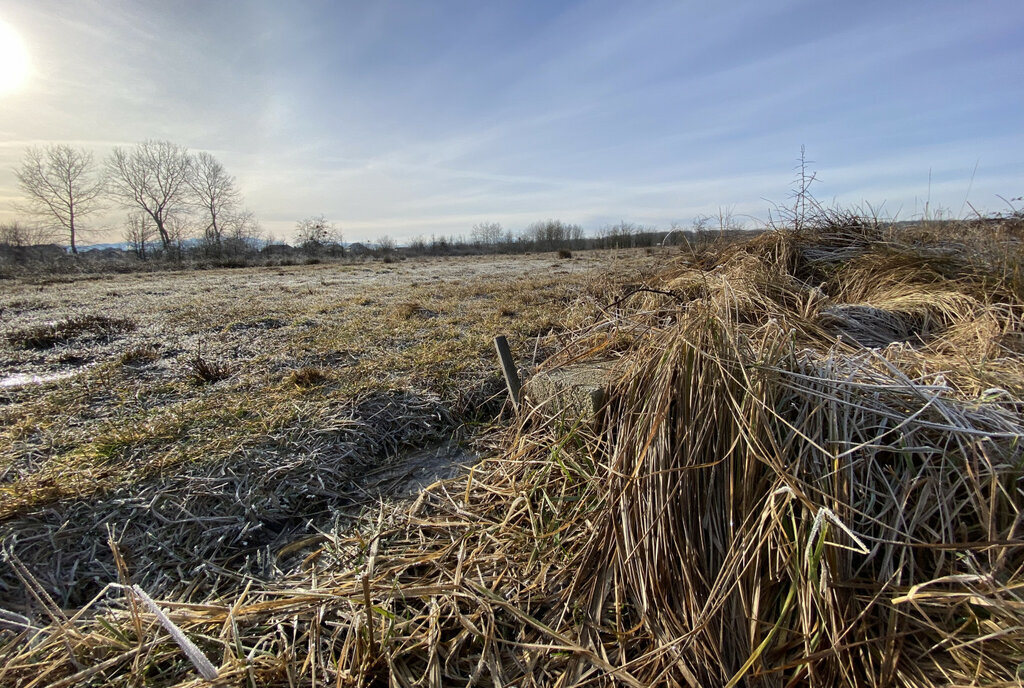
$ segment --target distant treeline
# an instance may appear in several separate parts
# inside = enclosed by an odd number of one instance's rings
[[[419,237],[412,240],[405,251],[415,255],[440,255],[494,253],[520,253],[609,248],[630,248],[654,246],[663,242],[668,237],[670,241],[682,241],[680,237],[670,238],[671,231],[664,231],[624,222],[598,230],[594,236],[588,236],[580,225],[565,223],[559,220],[546,220],[532,224],[517,234],[504,230],[499,223],[484,223],[476,225],[469,235]]]
[[[246,208],[236,180],[213,155],[205,151],[193,152],[171,141],[147,140],[130,147],[117,147],[99,164],[90,151],[61,144],[27,148],[21,165],[14,170],[23,197],[12,205],[27,219],[0,225],[0,276],[45,270],[105,271],[309,263],[327,260],[399,259],[421,255],[452,255],[638,248],[681,243],[692,237],[706,236],[717,226],[719,233],[738,230],[727,213],[698,219],[685,232],[675,226],[665,230],[624,222],[603,227],[589,236],[580,225],[553,219],[538,221],[515,233],[496,222],[479,222],[465,235],[419,237],[402,246],[386,235],[366,243],[344,243],[340,228],[321,214],[297,222],[288,245],[266,234],[254,213]],[[91,247],[82,240],[120,229],[120,243]],[[110,227],[109,211],[120,208],[126,214]],[[102,227],[89,221],[102,212],[108,219]]]
[[[602,227],[589,236],[579,225],[565,223],[558,220],[547,220],[532,224],[517,234],[502,230],[498,223],[489,223],[476,226],[468,236],[432,236],[428,239],[421,237],[412,240],[404,250],[411,255],[455,255],[493,253],[524,253],[569,250],[622,249],[682,245],[688,242],[704,241],[713,236],[732,235],[746,231],[742,227],[732,225],[711,229],[706,222],[695,222],[693,226],[685,229],[675,226],[668,229],[662,229],[625,222]]]
[[[711,230],[701,225],[685,229],[675,227],[665,230],[624,222],[603,227],[590,236],[578,225],[555,220],[535,222],[517,234],[504,230],[499,223],[479,223],[468,235],[417,237],[404,246],[385,236],[371,242],[341,243],[340,234],[321,218],[310,218],[299,223],[297,234],[303,240],[293,245],[249,237],[239,238],[222,237],[220,242],[209,241],[206,236],[177,242],[168,246],[123,244],[98,248],[81,247],[76,255],[57,244],[35,243],[30,229],[16,223],[0,225],[0,277],[51,272],[125,272],[149,270],[313,264],[328,261],[357,262],[371,260],[392,262],[420,256],[446,256],[580,251],[600,249],[624,249],[679,245],[707,240],[725,234],[732,235],[744,232],[735,226]]]

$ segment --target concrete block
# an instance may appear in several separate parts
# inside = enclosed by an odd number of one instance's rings
[[[613,362],[608,361],[582,363],[538,372],[527,381],[523,390],[525,398],[535,406],[540,407],[543,413],[554,416],[559,415],[574,419],[593,419],[606,401],[609,387],[613,379]]]

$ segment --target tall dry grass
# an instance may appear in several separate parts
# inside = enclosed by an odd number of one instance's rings
[[[800,233],[776,233],[700,255],[687,255],[656,281],[609,297],[594,319],[551,363],[598,356],[615,359],[617,376],[598,424],[525,412],[505,434],[493,438],[492,456],[463,478],[434,485],[412,504],[382,509],[355,530],[325,533],[309,546],[301,566],[271,587],[239,583],[237,594],[202,600],[163,600],[164,612],[218,667],[220,685],[813,686],[1019,685],[1024,671],[1024,542],[1021,538],[1022,449],[1019,250],[1011,240],[985,232],[954,249],[943,235],[909,236],[870,221],[838,215],[807,223]],[[5,619],[0,682],[28,685],[198,685],[195,668],[150,612],[135,604],[124,580],[72,617],[36,592],[35,617]]]

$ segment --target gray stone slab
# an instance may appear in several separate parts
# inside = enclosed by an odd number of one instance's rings
[[[601,361],[576,364],[538,372],[528,379],[523,390],[525,398],[544,413],[555,416],[559,415],[574,419],[593,419],[606,401],[609,387],[613,378],[613,361]]]

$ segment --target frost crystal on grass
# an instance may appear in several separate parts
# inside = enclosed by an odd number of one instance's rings
[[[162,611],[157,605],[140,586],[134,585],[131,590],[138,595],[178,644],[203,678],[207,680],[215,680],[218,676],[217,670],[202,652]]]

